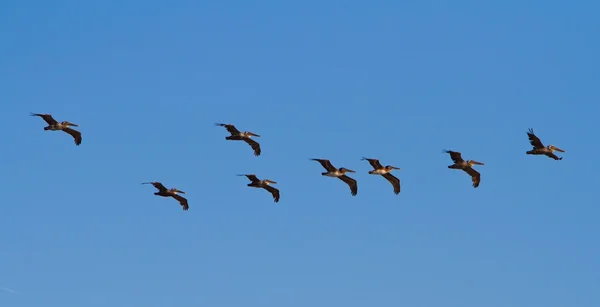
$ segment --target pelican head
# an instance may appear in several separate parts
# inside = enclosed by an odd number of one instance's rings
[[[266,179],[263,181],[267,184],[277,184],[277,183],[276,181],[268,180],[270,179]]]
[[[245,131],[244,134],[251,136],[260,137],[260,135],[254,133],[249,131]]]
[[[484,165],[484,163],[472,160],[468,160],[468,162],[467,160],[468,164],[472,166],[473,165]]]
[[[351,173],[355,173],[355,171],[353,170],[348,169],[343,167],[342,166],[339,170],[340,172],[345,173],[349,172]]]
[[[387,170],[394,170],[392,169],[400,170],[402,169],[394,166],[388,165],[385,167]]]
[[[564,154],[565,151],[553,145],[548,145],[548,149],[552,150],[550,151],[554,151],[563,152]]]
[[[64,121],[60,123],[64,126],[69,126],[78,127],[78,125],[67,121]]]

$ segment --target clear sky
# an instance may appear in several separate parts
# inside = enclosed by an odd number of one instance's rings
[[[598,190],[600,116],[600,35],[598,1],[223,1],[45,1],[7,0],[0,2],[0,98],[4,128],[1,134],[0,306],[123,307],[205,306],[216,307],[396,306],[425,307],[600,307],[600,238]],[[335,166],[355,169],[360,191],[354,198],[341,180],[321,176],[322,167],[309,158],[329,158]],[[452,161],[441,149],[461,151],[464,158],[483,162],[481,187],[474,189],[466,173],[446,168]],[[44,113],[79,124],[84,141],[78,148],[66,133],[43,131],[44,121],[28,112]],[[224,140],[228,133],[214,122],[231,123],[261,135],[262,155],[256,158],[247,144]],[[525,133],[531,127],[544,142],[567,150],[562,161],[524,154],[530,147]],[[362,156],[400,167],[401,193],[395,196],[387,180],[367,173],[371,168]],[[184,212],[175,200],[158,197],[145,181],[159,181],[187,192],[191,210]],[[248,180],[237,173],[249,173],[277,181],[282,200],[277,205],[266,191],[247,187]]]

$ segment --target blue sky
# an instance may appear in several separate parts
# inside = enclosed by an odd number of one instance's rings
[[[0,100],[4,104],[0,181],[3,193],[0,227],[0,285],[16,291],[0,290],[0,306],[115,306],[302,307],[306,306],[529,307],[600,306],[600,253],[597,198],[598,146],[600,24],[597,1],[499,1],[243,1],[7,1],[0,2]],[[322,167],[308,158],[328,158],[336,166],[358,170],[359,194],[353,198],[342,181],[321,176]],[[474,190],[466,173],[446,168],[452,161],[441,149],[461,150],[464,158],[483,161],[481,186]],[[79,124],[84,140],[78,148],[65,133],[42,131],[45,123],[28,112],[45,113]],[[401,167],[402,192],[397,197],[383,178],[366,174],[371,168],[362,155]],[[224,122],[261,134],[262,156],[255,158],[246,143],[225,141],[226,131],[213,123]],[[562,161],[524,155],[531,148],[525,133],[530,126],[544,142],[567,150]],[[174,200],[153,196],[155,189],[140,182],[159,181],[187,192],[191,210],[184,212]],[[248,188],[241,172],[277,181],[282,200],[276,205],[266,191]]]

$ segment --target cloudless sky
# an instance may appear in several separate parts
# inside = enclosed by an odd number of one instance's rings
[[[212,307],[399,306],[422,307],[600,307],[600,238],[598,189],[600,116],[600,26],[598,1],[224,1],[75,1],[7,0],[0,3],[0,101],[2,109],[0,248],[0,307],[51,306],[121,307],[208,306]],[[464,158],[484,162],[481,185],[474,190],[467,173],[446,169],[452,162],[442,149],[461,151]],[[322,167],[309,158],[329,158],[335,166],[355,169],[360,191],[355,198],[341,180],[321,176]],[[214,122],[226,122],[261,135],[262,155],[256,158],[247,144],[224,140],[228,133]],[[51,113],[57,120],[77,123],[84,137],[80,147],[66,133],[44,131],[45,121],[28,113]],[[532,127],[543,142],[565,149],[563,161],[524,154],[531,149],[525,132]],[[372,169],[363,156],[403,168],[394,172],[402,181],[402,193],[395,195],[386,179],[366,173]],[[152,195],[156,190],[145,181],[159,181],[187,192],[191,210],[184,212],[175,200]],[[276,205],[267,191],[247,187],[248,180],[238,173],[252,173],[278,182],[282,200]]]

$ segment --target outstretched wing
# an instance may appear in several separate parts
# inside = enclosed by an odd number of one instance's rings
[[[355,196],[357,195],[357,181],[354,179],[345,175],[343,175],[339,177],[338,178],[343,181],[347,184],[349,185],[351,192],[352,195]]]
[[[167,189],[162,183],[158,182],[145,182],[141,184],[152,184],[154,187],[160,191],[166,191]]]
[[[233,135],[236,134],[240,134],[240,132],[234,125],[230,124],[217,123],[214,125],[225,127],[227,131]]]
[[[243,141],[250,145],[254,152],[255,157],[256,156],[260,156],[261,152],[261,149],[259,143],[249,138],[243,138]]]
[[[378,159],[372,159],[363,157],[363,160],[367,160],[370,164],[375,170],[383,168],[382,164],[380,163]]]
[[[386,179],[393,185],[395,195],[400,193],[400,180],[396,177],[390,173],[386,173],[386,174],[381,175]]]
[[[545,155],[556,160],[562,160],[562,157],[560,157],[560,158],[553,153],[546,153]]]
[[[82,137],[80,132],[79,131],[66,127],[68,128],[64,128],[63,131],[71,135],[74,139],[74,141],[76,145],[80,145],[82,141]]]
[[[189,208],[188,202],[187,199],[177,194],[172,195],[173,198],[179,201],[180,204],[183,208],[183,210],[188,210]]]
[[[319,162],[322,166],[323,167],[328,171],[334,171],[337,169],[331,164],[330,160],[324,159],[311,159],[311,160]]]
[[[454,162],[455,163],[459,163],[464,161],[462,157],[460,152],[453,151],[449,150],[445,150],[446,153],[449,153],[451,158]]]
[[[256,175],[252,174],[244,174],[239,176],[246,176],[250,181],[254,182],[258,182],[260,181],[257,177]]]
[[[534,148],[543,148],[545,147],[541,141],[534,133],[533,129],[531,127],[527,133],[530,143]]]
[[[480,173],[478,172],[474,169],[470,167],[466,168],[463,170],[472,177],[473,187],[476,188],[479,186],[480,182]]]
[[[38,116],[40,117],[50,125],[57,124],[57,121],[49,114],[43,114],[31,113],[31,116]]]
[[[279,201],[280,197],[280,193],[278,189],[268,185],[266,185],[262,187],[271,193],[273,197],[274,201],[275,202],[277,203]]]

